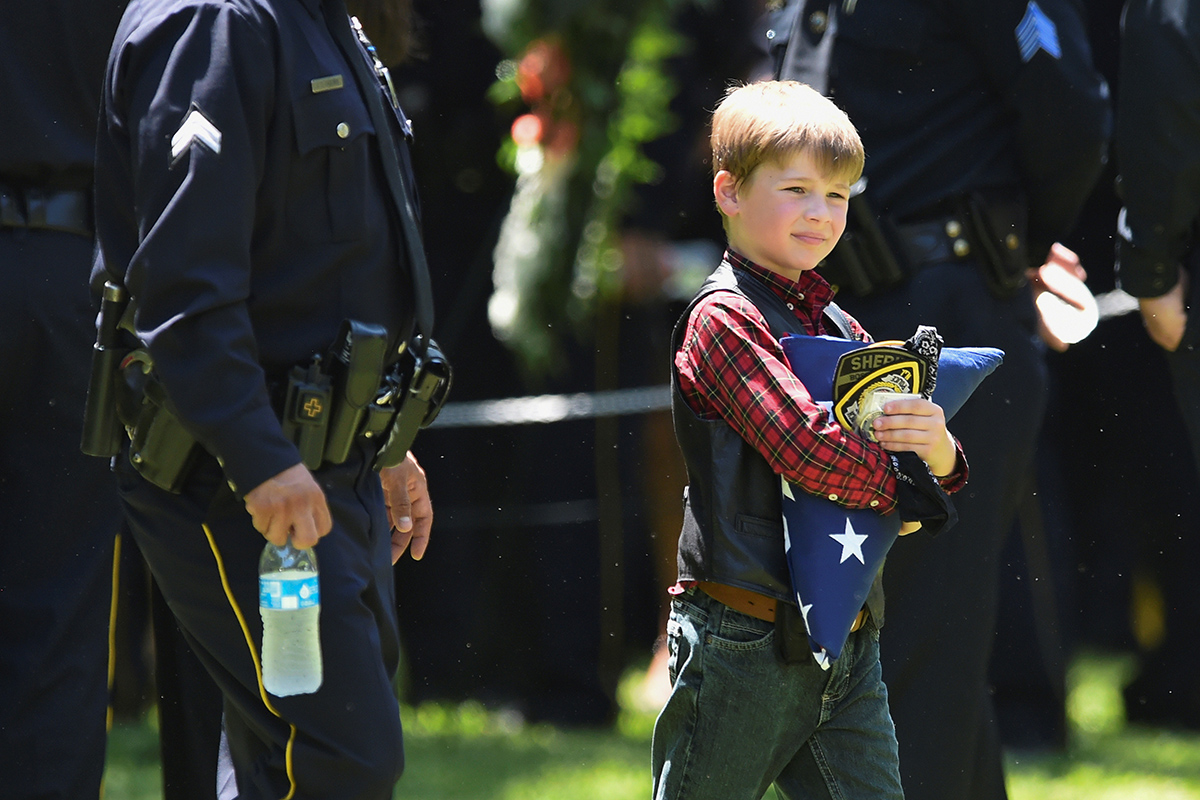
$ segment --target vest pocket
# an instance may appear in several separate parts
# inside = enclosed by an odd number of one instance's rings
[[[781,540],[783,535],[783,528],[782,519],[773,520],[740,514],[735,517],[735,529],[738,534],[748,535],[766,538],[777,538]]]

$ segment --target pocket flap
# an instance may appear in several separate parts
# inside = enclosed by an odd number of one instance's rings
[[[319,147],[344,147],[346,143],[366,133],[374,134],[374,127],[366,107],[353,88],[355,84],[351,80],[343,88],[301,96],[295,104],[295,119],[296,141],[299,152],[305,154]]]

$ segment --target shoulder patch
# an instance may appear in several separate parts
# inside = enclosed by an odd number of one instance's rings
[[[1036,0],[1030,0],[1025,13],[1015,30],[1016,37],[1022,61],[1029,62],[1040,48],[1054,59],[1061,58],[1062,52],[1055,23],[1042,11]]]
[[[193,106],[184,119],[180,127],[171,138],[171,149],[172,161],[178,160],[185,152],[189,151],[194,142],[209,149],[215,154],[220,154],[222,135],[220,131],[203,113],[198,107]]]

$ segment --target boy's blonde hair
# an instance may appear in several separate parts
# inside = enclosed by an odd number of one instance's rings
[[[832,102],[807,85],[796,81],[764,81],[730,87],[713,114],[710,139],[713,175],[722,170],[728,171],[739,186],[764,162],[780,164],[800,152],[807,152],[827,174],[845,178],[849,184],[857,181],[862,173],[865,155],[861,139],[846,114]]]

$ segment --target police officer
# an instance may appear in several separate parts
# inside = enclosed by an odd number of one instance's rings
[[[423,473],[411,454],[377,474],[375,440],[358,438],[340,464],[318,458],[311,470],[280,420],[291,369],[328,350],[346,319],[385,330],[389,353],[396,354],[422,318],[419,253],[412,210],[404,124],[339,0],[132,0],[117,30],[104,80],[96,161],[99,253],[92,281],[123,286],[131,298],[125,321],[151,370],[146,396],[158,415],[198,442],[190,464],[170,481],[161,462],[125,446],[115,460],[118,483],[133,534],[185,635],[224,695],[224,729],[237,797],[386,798],[403,768],[400,720],[391,682],[399,658],[391,565],[407,548],[419,560],[428,542],[431,510]],[[265,539],[316,548],[319,561],[324,681],[313,694],[275,697],[261,683],[256,567]]]
[[[0,216],[0,273],[5,281],[0,297],[0,386],[0,669],[0,767],[5,798],[97,798],[104,766],[107,654],[114,544],[120,514],[112,478],[103,462],[80,453],[81,426],[95,314],[85,283],[93,248],[91,197],[96,119],[105,55],[124,3],[83,0],[48,0],[0,18]]]
[[[918,324],[935,325],[949,346],[996,346],[1006,351],[1004,362],[950,423],[973,464],[969,485],[955,497],[960,523],[945,536],[921,539],[891,552],[883,576],[889,611],[880,650],[900,747],[903,784],[908,798],[1003,798],[1005,794],[999,738],[988,692],[987,671],[996,617],[999,556],[1031,469],[1047,386],[1037,316],[1025,270],[1045,263],[1053,245],[1069,231],[1103,164],[1111,117],[1105,84],[1093,68],[1079,4],[1070,0],[1000,0],[996,2],[908,0],[809,0],[801,4],[784,59],[782,75],[816,83],[844,108],[861,133],[868,154],[864,198],[879,219],[881,235],[898,262],[899,275],[882,265],[857,299],[844,289],[838,301],[880,338],[907,338]]]
[[[1190,437],[1192,456],[1200,456],[1200,334],[1190,319],[1200,297],[1196,233],[1200,215],[1200,75],[1200,5],[1193,1],[1166,3],[1153,0],[1129,0],[1123,15],[1115,145],[1124,208],[1118,228],[1117,272],[1120,287],[1137,298],[1148,336],[1165,352],[1176,400]],[[1166,639],[1154,653],[1144,657],[1137,678],[1125,690],[1126,714],[1131,720],[1200,730],[1200,683],[1196,676],[1197,645],[1192,631],[1195,622],[1194,535],[1165,541],[1163,586],[1166,602]]]

